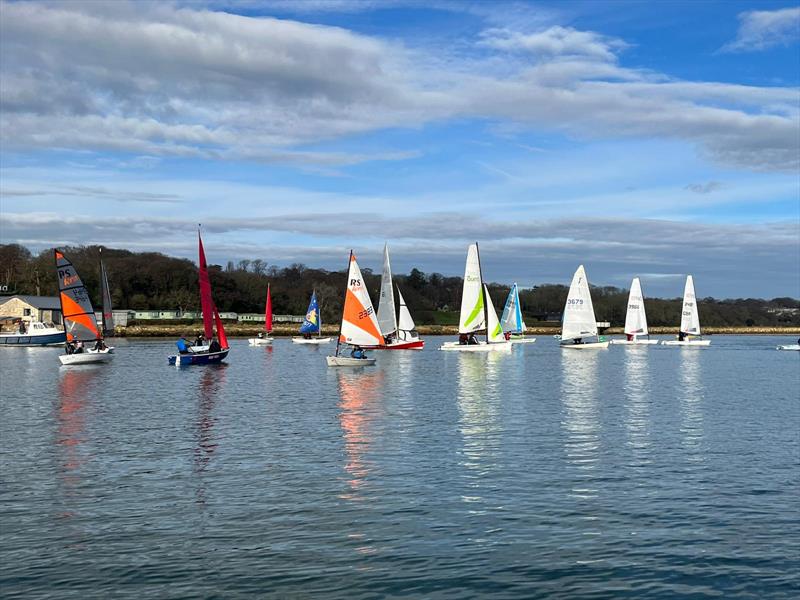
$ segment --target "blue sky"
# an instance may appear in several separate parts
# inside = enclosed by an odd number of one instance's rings
[[[395,271],[462,273],[467,243],[479,240],[486,279],[528,285],[569,281],[578,264],[584,264],[592,283],[625,286],[638,274],[648,296],[679,296],[685,274],[694,274],[698,294],[725,297],[800,295],[800,6],[795,2],[439,2],[322,0],[258,2],[0,2],[0,239],[39,249],[59,244],[101,244],[195,258],[195,223],[204,223],[207,254],[213,263],[255,257],[280,266],[295,262],[332,269],[343,269],[351,247],[363,265],[378,270],[383,241],[390,243]]]

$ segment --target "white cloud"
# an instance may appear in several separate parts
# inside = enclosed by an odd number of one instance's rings
[[[741,52],[758,51],[781,45],[788,45],[800,41],[800,7],[793,7],[770,11],[752,11],[744,12],[739,15],[740,24],[736,39],[723,47],[722,51],[735,52]]]
[[[621,40],[600,35],[594,32],[576,30],[570,27],[553,26],[543,31],[526,34],[508,29],[494,28],[482,32],[480,44],[487,47],[503,50],[525,52],[541,57],[563,57],[578,56],[591,59],[606,61],[612,61],[616,59],[615,51],[626,48],[627,44]]]

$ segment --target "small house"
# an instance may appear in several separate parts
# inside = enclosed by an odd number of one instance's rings
[[[61,324],[62,322],[60,301],[58,297],[23,295],[15,295],[7,298],[0,298],[0,316],[16,318],[21,318],[26,321],[39,321],[45,323]]]

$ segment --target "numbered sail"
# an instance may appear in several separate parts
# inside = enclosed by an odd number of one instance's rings
[[[521,333],[525,331],[526,327],[522,317],[517,284],[514,283],[508,295],[500,321],[504,332],[517,333]]]
[[[589,285],[583,265],[580,265],[574,275],[570,287],[564,311],[562,322],[562,332],[561,337],[565,340],[597,335],[597,326],[590,293]]]
[[[483,286],[488,317],[487,340],[490,343],[506,342],[502,328],[489,293],[488,287],[484,284]]]
[[[385,244],[383,266],[381,281],[380,296],[378,310],[378,321],[381,331],[384,335],[388,335],[397,331],[398,327],[393,293],[392,278],[388,249],[388,245]]]
[[[101,288],[102,310],[102,326],[104,335],[111,335],[114,331],[114,324],[111,297],[106,271],[101,257],[100,262],[100,276]]]
[[[463,285],[459,327],[459,333],[464,334],[486,329],[484,310],[484,302],[482,290],[482,281],[477,244],[471,244],[468,249]]]
[[[681,322],[680,329],[684,333],[692,335],[700,335],[700,329],[699,318],[692,275],[688,275],[686,280],[683,301]]]
[[[320,321],[319,307],[315,292],[313,292],[304,320],[300,328],[300,333],[316,333],[320,331],[321,322]]]
[[[273,327],[272,304],[270,290],[270,285],[268,284],[266,299],[265,312],[265,329],[267,333],[272,332]]]
[[[404,299],[398,286],[397,290],[399,302],[399,319],[398,328],[402,331],[411,331],[415,329],[415,324],[408,309]]]
[[[359,346],[382,345],[384,341],[375,312],[355,256],[351,253],[346,295],[343,312],[340,337],[340,342]]]
[[[98,329],[94,310],[87,290],[72,264],[59,250],[54,251],[58,281],[62,314],[66,335],[68,341],[91,341],[102,338],[102,334]]]
[[[644,302],[639,278],[635,277],[632,282],[629,295],[625,322],[624,333],[631,335],[640,335],[644,336],[648,335],[648,330]]]

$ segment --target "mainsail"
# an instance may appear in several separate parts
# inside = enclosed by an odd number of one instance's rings
[[[272,331],[273,327],[272,302],[271,300],[270,287],[269,283],[266,296],[265,315],[265,330],[268,334]]]
[[[683,301],[680,331],[687,334],[700,336],[700,331],[699,318],[692,275],[688,275],[686,280]]]
[[[492,343],[504,342],[506,341],[492,301],[489,292],[488,287],[484,284],[483,288],[484,292],[488,318],[487,319],[488,326],[487,331],[487,342]]]
[[[632,280],[628,301],[625,324],[624,329],[624,333],[630,335],[640,335],[644,336],[648,335],[648,329],[642,291],[639,278],[637,277]]]
[[[517,333],[521,333],[525,331],[526,327],[522,317],[517,283],[514,283],[510,291],[506,301],[500,322],[504,332]]]
[[[62,315],[67,341],[91,341],[103,338],[102,333],[98,329],[94,310],[87,290],[71,262],[59,251],[55,249],[54,253],[59,287]]]
[[[210,340],[213,336],[214,314],[215,310],[212,298],[210,281],[208,271],[202,240],[198,231],[199,251],[199,285],[204,332],[205,338]]]
[[[104,335],[111,335],[114,331],[114,325],[110,290],[106,271],[101,256],[100,261],[100,277],[101,289],[102,311],[102,327]]]
[[[482,289],[482,279],[477,244],[471,244],[468,249],[463,285],[459,326],[459,334],[466,334],[482,330],[486,328],[483,294]]]
[[[304,334],[309,333],[316,333],[320,332],[321,324],[319,307],[315,292],[314,290],[311,299],[304,320],[300,328],[300,333]]]
[[[351,251],[346,294],[344,305],[339,342],[358,346],[381,345],[385,343],[363,278],[355,257]]]
[[[392,334],[398,330],[393,292],[392,277],[388,249],[388,244],[384,245],[384,259],[381,280],[380,297],[377,316],[381,332],[385,335]]]
[[[580,265],[573,276],[566,303],[562,321],[562,332],[561,336],[563,340],[579,338],[590,336],[596,336],[598,332],[587,278],[583,265]]]

